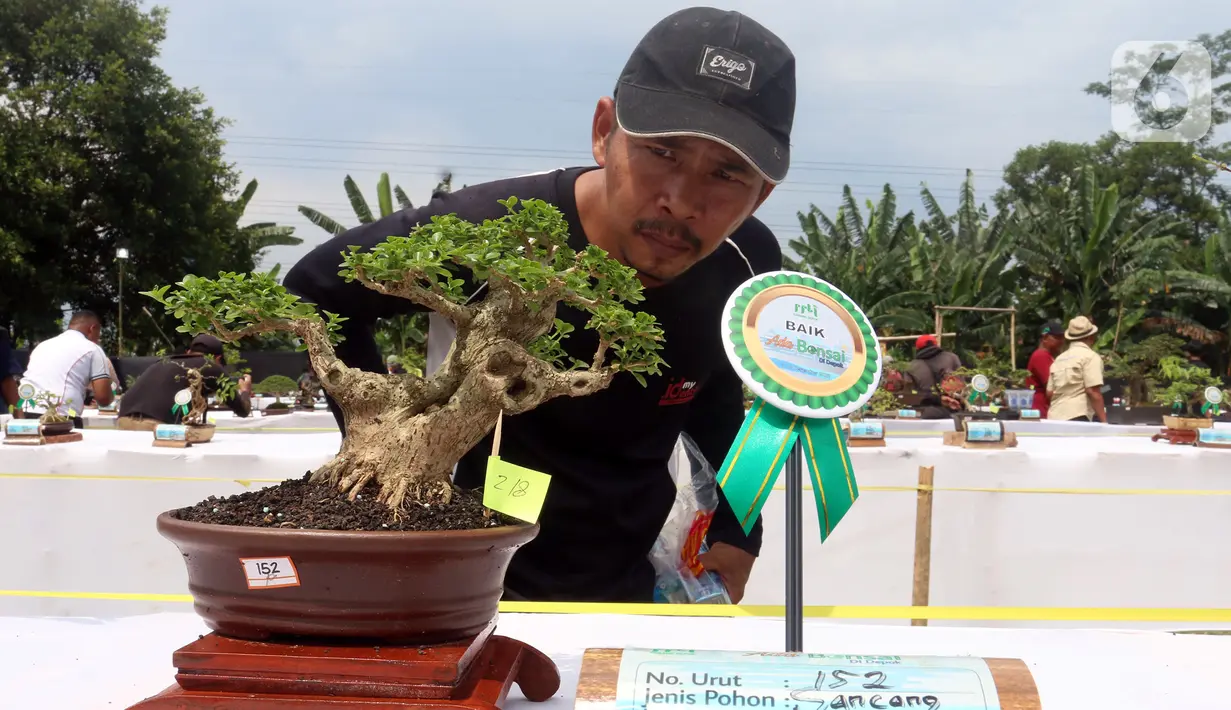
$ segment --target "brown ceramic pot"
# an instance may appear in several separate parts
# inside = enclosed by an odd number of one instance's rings
[[[209,442],[213,437],[216,431],[216,425],[212,424],[207,424],[203,425],[193,425],[186,428],[187,442],[197,444]]]
[[[403,532],[326,531],[217,525],[180,521],[167,512],[157,517],[157,530],[179,548],[187,566],[189,586],[196,610],[210,628],[223,635],[256,641],[281,636],[363,639],[388,643],[437,643],[464,638],[479,632],[495,617],[502,594],[505,572],[514,552],[535,537],[539,526],[521,525],[463,531]],[[299,585],[250,588],[244,558],[254,567],[253,558],[290,558]],[[282,563],[277,574],[286,573]]]
[[[43,436],[52,436],[68,434],[73,431],[74,425],[71,420],[64,422],[43,423],[40,428]]]

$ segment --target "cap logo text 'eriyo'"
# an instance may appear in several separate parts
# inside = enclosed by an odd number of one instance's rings
[[[750,91],[753,73],[755,69],[755,62],[745,56],[727,49],[710,46],[706,46],[698,74],[728,82]]]

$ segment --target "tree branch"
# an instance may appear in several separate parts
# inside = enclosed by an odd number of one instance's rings
[[[425,288],[414,283],[412,279],[422,275],[417,272],[408,272],[408,279],[391,286],[373,281],[365,276],[361,268],[355,270],[355,278],[366,287],[381,294],[403,298],[428,308],[448,318],[459,328],[469,325],[473,317],[473,312],[469,307],[452,301],[435,285],[430,288]]]

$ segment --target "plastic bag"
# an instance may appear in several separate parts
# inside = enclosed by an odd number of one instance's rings
[[[694,442],[685,434],[681,434],[669,463],[669,469],[677,488],[677,495],[674,504],[649,556],[656,573],[655,601],[669,603],[707,603],[730,604],[730,598],[718,575],[703,569],[696,557],[709,549],[703,541],[719,501],[715,473]]]

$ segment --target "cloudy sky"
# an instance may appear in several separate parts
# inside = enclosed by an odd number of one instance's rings
[[[689,3],[630,0],[615,3],[555,0],[425,2],[412,0],[160,0],[171,12],[161,63],[178,85],[198,86],[218,113],[231,119],[228,154],[245,176],[261,181],[249,217],[294,225],[305,246],[272,250],[267,263],[291,263],[327,235],[298,215],[295,205],[308,204],[349,225],[357,222],[341,187],[346,174],[354,176],[375,209],[375,185],[382,170],[416,202],[425,201],[441,169],[453,170],[456,186],[568,165],[590,164],[589,131],[595,100],[609,94],[630,50],[653,23]],[[744,11],[785,39],[797,56],[799,89],[791,173],[758,214],[785,242],[799,232],[795,213],[814,204],[832,214],[847,183],[861,200],[876,197],[885,182],[893,184],[907,210],[916,207],[921,182],[951,206],[965,169],[975,170],[980,198],[990,198],[1016,148],[1049,140],[1090,141],[1109,130],[1110,110],[1105,102],[1080,91],[1090,81],[1105,80],[1113,50],[1128,40],[1184,40],[1231,26],[1224,0],[1000,0],[942,0],[938,2],[801,0],[730,1],[725,8]]]

